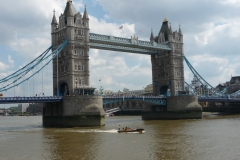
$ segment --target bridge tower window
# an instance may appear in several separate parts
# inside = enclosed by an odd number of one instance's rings
[[[161,60],[161,67],[164,67],[165,64],[163,63],[165,63],[164,60]]]
[[[81,71],[84,71],[84,67],[85,68],[83,64],[81,67]]]
[[[84,35],[83,30],[78,30],[78,35],[84,36],[82,35]]]

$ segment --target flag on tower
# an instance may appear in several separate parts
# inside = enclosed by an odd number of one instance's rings
[[[122,24],[119,28],[119,29],[123,29],[123,25]]]

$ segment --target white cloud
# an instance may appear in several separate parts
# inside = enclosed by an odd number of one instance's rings
[[[14,65],[14,61],[13,61],[11,56],[9,54],[8,56],[8,60],[11,65]]]
[[[155,35],[157,35],[160,29],[164,15],[168,18],[172,25],[173,30],[177,30],[180,23],[183,32],[185,53],[186,56],[194,66],[197,71],[210,83],[214,85],[220,82],[224,82],[230,79],[230,75],[240,75],[240,71],[238,71],[240,58],[239,54],[240,46],[240,23],[239,9],[240,5],[239,1],[235,0],[220,1],[216,0],[208,1],[177,1],[173,0],[165,1],[160,1],[152,0],[139,2],[138,0],[125,1],[107,0],[95,0],[95,7],[102,5],[104,12],[101,19],[96,18],[91,14],[95,12],[87,7],[90,20],[90,32],[93,33],[129,38],[135,34],[141,39],[149,41],[150,31],[152,27]],[[30,0],[10,0],[1,2],[0,19],[1,30],[0,31],[0,43],[15,51],[8,59],[8,64],[2,60],[0,63],[0,70],[4,71],[0,76],[2,77],[8,73],[13,72],[11,67],[21,64],[26,64],[44,51],[51,45],[50,25],[54,9],[56,9],[56,18],[63,12],[66,3],[61,0],[38,0],[34,1]],[[91,84],[96,87],[102,86],[116,91],[125,87],[132,89],[139,89],[148,84],[152,81],[150,56],[128,53],[106,51],[90,49],[90,66]],[[80,10],[83,14],[83,0],[73,1],[77,11]],[[187,79],[191,75],[186,66],[185,66]],[[123,30],[119,30],[120,25],[124,25]],[[51,86],[51,78],[46,86]],[[140,33],[140,29],[144,29],[144,33]],[[97,81],[102,78],[101,82]],[[19,56],[22,58],[20,62]],[[9,5],[10,3],[15,5]]]
[[[7,76],[9,74],[5,73],[1,73],[0,71],[0,79],[1,79]],[[0,63],[0,68],[1,66],[1,61]]]
[[[5,71],[9,69],[10,68],[14,67],[14,62],[11,57],[12,56],[8,55],[8,60],[9,64],[6,64],[2,62],[0,62],[0,70]],[[0,73],[0,78],[7,75],[7,73]]]
[[[9,66],[1,62],[0,63],[0,70],[4,70],[3,71],[9,68]]]
[[[108,23],[104,20],[99,20],[96,18],[89,15],[90,23],[90,32],[93,33],[108,35],[111,35],[119,37],[123,37],[130,38],[131,35],[134,35],[135,31],[135,25],[133,24],[123,23],[125,24]],[[119,28],[122,24],[123,25],[123,29],[119,29]]]

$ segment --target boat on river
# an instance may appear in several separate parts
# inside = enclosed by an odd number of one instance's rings
[[[143,128],[131,129],[128,128],[123,130],[118,130],[118,133],[127,132],[136,132],[141,133],[145,130]]]

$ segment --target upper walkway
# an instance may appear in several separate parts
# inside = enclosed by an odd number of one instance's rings
[[[155,42],[151,42],[139,40],[138,39],[137,37],[131,37],[131,39],[124,38],[111,36],[105,35],[103,35],[92,33],[89,34],[90,48],[99,49],[109,50],[125,52],[138,53],[143,54],[147,54],[149,55],[158,53],[158,51],[165,50],[171,50],[171,48],[169,44],[167,43],[162,43],[160,44]]]

